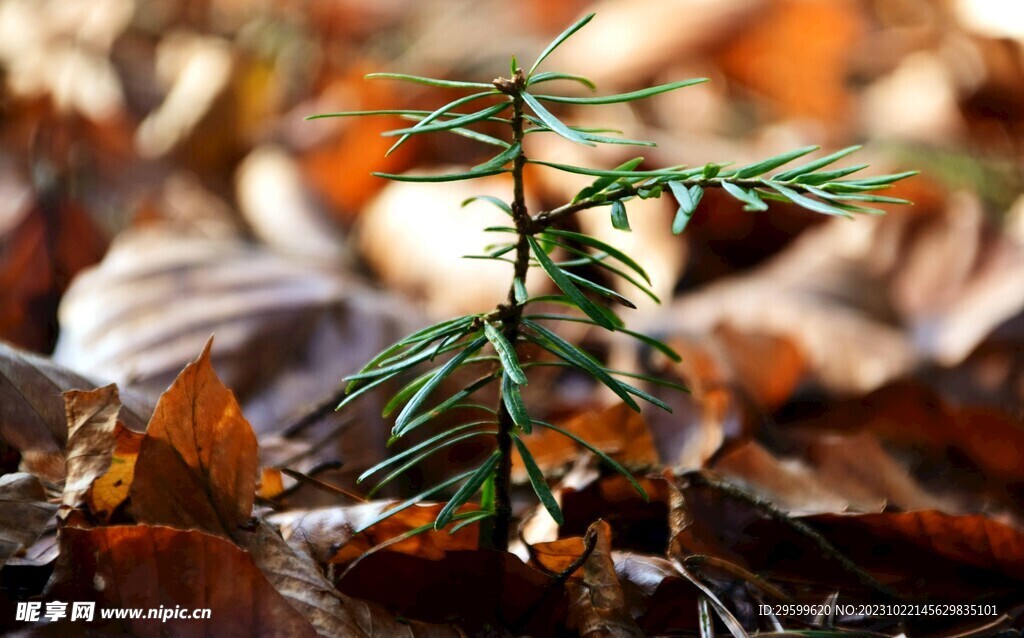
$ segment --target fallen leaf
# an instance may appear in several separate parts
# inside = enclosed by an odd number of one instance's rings
[[[846,511],[850,506],[849,501],[833,491],[828,485],[819,480],[812,469],[798,459],[778,458],[755,441],[748,441],[725,454],[712,465],[713,469],[729,479],[739,482],[771,501],[778,507],[792,513],[824,513]]]
[[[387,551],[403,553],[438,560],[448,551],[478,549],[478,527],[470,525],[451,535],[448,530],[429,530],[394,543],[403,534],[433,523],[444,504],[423,503],[406,509],[386,518],[362,531],[357,532],[397,502],[395,501],[377,501],[360,505],[316,509],[307,511],[293,510],[272,516],[270,520],[281,528],[283,536],[291,543],[299,543],[321,564],[330,563],[344,567],[373,548],[388,542]],[[464,505],[456,513],[472,511],[474,506]]]
[[[167,525],[184,529],[195,528],[215,534],[231,536],[237,528],[250,522],[258,469],[256,439],[233,394],[219,379],[213,369],[210,356],[212,338],[198,359],[187,366],[159,401],[140,448],[130,489],[131,513],[135,520],[143,523]]]
[[[51,483],[59,483],[65,476],[64,449],[67,441],[68,429],[62,392],[77,388],[94,388],[100,384],[47,360],[0,343],[0,442],[16,451],[15,463],[20,461],[21,467]],[[153,407],[148,398],[137,392],[130,390],[120,393],[124,405],[120,415],[127,426],[135,430],[143,430]],[[13,471],[15,467],[4,467],[2,471]]]
[[[330,414],[298,432],[281,432],[285,427],[337,392],[341,378],[358,370],[368,359],[401,336],[422,326],[420,314],[397,298],[381,294],[328,267],[302,262],[232,239],[177,234],[165,223],[122,233],[100,266],[78,277],[62,302],[62,332],[54,360],[157,395],[165,389],[213,333],[219,346],[213,356],[219,374],[237,396],[268,454],[262,461],[269,466],[289,461],[295,454],[295,445],[272,445],[275,436],[287,443],[306,443],[306,464],[344,460],[340,475],[352,478],[386,456],[386,429],[380,413],[385,398],[382,394],[368,397],[342,415]],[[336,434],[347,418],[362,423]],[[167,300],[174,300],[174,312],[167,312]]]
[[[92,391],[71,390],[64,393],[68,427],[68,442],[66,448],[66,476],[61,507],[66,510],[80,508],[88,491],[95,480],[106,473],[112,462],[112,455],[115,445],[115,429],[121,406],[116,385],[112,384]]]
[[[698,629],[697,590],[680,576],[669,560],[660,556],[618,551],[612,551],[616,573],[621,584],[631,614],[646,635],[668,635],[685,631],[694,632]]]
[[[778,335],[740,331],[726,322],[715,327],[713,334],[714,341],[721,347],[734,379],[759,406],[772,412],[788,401],[805,375],[805,357],[793,339]]]
[[[629,614],[621,585],[617,577],[611,553],[611,527],[600,519],[593,525],[596,540],[592,551],[584,563],[582,579],[576,580],[570,579],[566,584],[570,601],[567,623],[570,628],[578,631],[581,637],[605,637],[616,638],[645,635]]]
[[[118,422],[113,433],[114,447],[109,467],[104,474],[94,479],[86,495],[86,501],[90,513],[101,521],[109,523],[117,510],[128,498],[141,445],[145,435],[128,429]]]
[[[95,614],[98,622],[101,609],[122,608],[210,610],[209,621],[171,618],[165,621],[153,619],[114,621],[103,629],[110,631],[120,630],[134,636],[203,636],[226,631],[237,636],[316,636],[314,629],[301,613],[279,594],[254,563],[250,555],[224,539],[195,530],[185,531],[156,526],[136,525],[86,529],[67,527],[62,530],[61,553],[47,600],[97,601],[99,608]],[[66,635],[75,635],[76,625],[68,625]],[[89,625],[90,630],[100,630],[99,622]]]
[[[672,499],[673,556],[700,554],[718,557],[766,578],[801,582],[823,596],[841,586],[852,599],[881,594],[891,597],[973,600],[985,594],[994,602],[1010,600],[1019,590],[1024,556],[1024,536],[1014,528],[981,515],[952,515],[926,509],[903,513],[825,514],[793,518],[742,490],[693,472],[685,476]]]
[[[37,477],[26,473],[13,473],[0,476],[0,570],[9,558],[28,549],[42,533],[56,511],[58,506],[47,502],[44,488]]]
[[[954,596],[964,600],[986,593],[995,594],[1019,588],[1024,579],[1024,532],[981,515],[955,516],[932,510],[854,515],[819,515],[804,520],[859,565],[906,593]]]
[[[658,456],[652,437],[643,416],[620,402],[600,410],[587,410],[559,423],[561,427],[575,434],[611,456],[615,460],[631,468],[648,468],[658,463]],[[522,437],[540,468],[544,471],[562,467],[574,461],[583,449],[570,439],[550,430],[537,428],[532,434]],[[514,456],[513,461],[513,477],[520,481],[526,481],[526,470],[520,457]]]
[[[260,478],[258,484],[256,496],[261,499],[270,500],[280,495],[285,491],[283,474],[280,469],[263,467],[260,472]]]
[[[531,564],[553,574],[561,575],[581,558],[587,550],[585,537],[569,537],[547,542],[537,543],[528,547]],[[579,564],[576,568],[568,577],[579,578],[583,576],[583,565]],[[588,529],[588,534],[592,530]]]
[[[934,492],[945,493],[962,503],[951,512],[962,511],[980,512],[988,510],[993,498],[1020,512],[1020,487],[1024,474],[1017,460],[1024,449],[1024,430],[1017,419],[999,409],[981,406],[956,406],[946,401],[933,390],[915,381],[904,380],[889,384],[863,397],[838,402],[817,414],[791,423],[786,428],[803,431],[805,437],[826,430],[851,434],[861,432],[870,433],[891,449],[902,452],[902,456],[912,462],[909,468],[920,482]],[[949,505],[940,507],[933,503],[933,507],[950,512]]]
[[[352,636],[358,638],[371,638],[390,636],[413,638],[451,638],[465,636],[460,630],[450,626],[433,625],[412,621],[400,620],[379,606],[341,594],[333,586],[310,556],[300,552],[285,542],[279,533],[261,522],[254,531],[240,535],[243,545],[251,554],[255,562],[280,594],[313,625],[321,636]]]
[[[893,507],[904,510],[923,509],[940,509],[949,513],[961,513],[959,504],[931,494],[912,477],[905,466],[882,447],[877,438],[869,433],[843,435],[827,432],[802,432],[798,435],[779,434],[777,444],[800,449],[786,458],[777,458],[756,442],[751,441],[722,456],[712,467],[716,471],[737,482],[782,510],[799,515],[853,511],[860,512],[877,512]]]

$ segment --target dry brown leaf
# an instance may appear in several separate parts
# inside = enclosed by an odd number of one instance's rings
[[[298,551],[265,523],[260,523],[255,532],[240,536],[243,545],[252,555],[254,561],[281,595],[313,625],[321,636],[347,636],[371,638],[390,636],[413,638],[451,638],[463,636],[462,632],[452,627],[400,621],[388,612],[376,605],[341,594],[333,586],[310,556]]]
[[[924,573],[940,571],[964,574],[973,569],[978,574],[987,573],[991,579],[955,583],[959,578],[952,578],[950,583],[932,583],[932,587],[956,589],[957,584],[984,590],[988,585],[994,590],[1006,580],[1018,583],[1024,582],[1024,533],[1010,526],[981,515],[957,516],[929,510],[901,513],[883,513],[852,516],[824,515],[810,517],[806,520],[859,565],[908,584],[921,579]],[[884,547],[889,551],[877,551]]]
[[[767,410],[777,409],[790,398],[803,378],[806,366],[804,355],[792,339],[778,335],[740,331],[726,322],[715,327],[713,334],[716,343],[720,345],[731,370],[733,378],[759,406]]]
[[[212,338],[198,359],[185,368],[158,403],[141,445],[129,493],[133,518],[141,523],[159,524],[186,529],[195,528],[215,534],[231,536],[237,528],[250,522],[258,469],[256,439],[233,394],[219,379],[213,369],[210,356]]]
[[[271,521],[280,527],[285,538],[292,544],[298,544],[311,553],[318,563],[327,564],[347,565],[371,549],[389,541],[393,541],[405,533],[431,523],[437,518],[443,504],[419,504],[399,512],[360,532],[356,532],[387,509],[395,505],[396,501],[378,501],[359,505],[284,512],[271,517]],[[441,559],[447,551],[478,549],[478,530],[476,526],[468,526],[451,535],[448,530],[431,530],[388,545],[387,551],[411,554],[434,560]],[[474,506],[461,506],[457,512],[473,511]]]
[[[547,542],[537,543],[528,548],[531,564],[553,574],[562,574],[574,564],[586,551],[586,542],[584,537],[570,537]],[[582,577],[584,567],[581,563],[569,576],[575,578]]]
[[[42,533],[56,511],[58,506],[47,502],[44,488],[37,477],[26,473],[11,473],[0,476],[0,570],[9,558],[28,549]]]
[[[621,585],[617,577],[611,553],[611,527],[600,519],[594,525],[596,538],[594,548],[584,563],[582,578],[578,580],[570,580],[566,584],[570,601],[567,623],[570,628],[578,631],[580,636],[595,638],[603,637],[614,638],[643,636],[644,634],[629,614]]]
[[[184,531],[149,525],[84,528],[68,527],[62,530],[62,549],[51,590],[47,594],[49,600],[95,600],[100,608],[160,608],[211,609],[211,620],[170,619],[165,622],[157,619],[127,620],[104,628],[108,631],[120,630],[135,636],[294,636],[313,637],[317,634],[300,612],[278,593],[257,567],[248,553],[225,540],[196,530]],[[67,626],[70,635],[83,624]],[[89,625],[89,629],[100,630],[97,623]]]
[[[991,511],[994,500],[1020,514],[1020,487],[1024,474],[1018,461],[1024,447],[1024,434],[1019,419],[996,408],[981,406],[955,406],[933,390],[915,381],[908,380],[889,384],[861,398],[839,402],[820,414],[789,425],[788,429],[799,430],[804,441],[812,440],[826,431],[839,432],[849,435],[864,433],[877,438],[889,449],[900,453],[917,480],[935,494],[930,498],[939,499],[926,507],[954,513]],[[926,504],[918,500],[916,508],[925,508]],[[844,474],[849,470],[835,469],[838,474]]]
[[[78,278],[62,302],[62,338],[54,357],[58,361],[155,394],[164,390],[213,333],[219,346],[213,356],[219,374],[237,395],[262,441],[266,442],[285,425],[336,392],[341,379],[359,369],[372,356],[399,337],[421,326],[419,314],[399,299],[380,294],[330,268],[304,263],[230,239],[179,235],[163,224],[121,234],[100,266]],[[343,459],[343,475],[356,475],[385,456],[386,436],[380,414],[382,396],[364,398],[343,416],[330,415],[302,431],[303,440],[316,443],[311,463]],[[363,424],[332,437],[344,419],[354,417]],[[263,458],[266,466],[286,461],[295,449]],[[168,312],[168,300],[173,300],[174,312]]]
[[[713,466],[715,471],[739,482],[756,494],[765,498],[784,511],[801,515],[852,511],[877,512],[893,506],[903,510],[924,509],[940,509],[949,513],[959,513],[959,505],[931,494],[910,475],[906,467],[886,451],[872,434],[843,435],[811,432],[802,437],[794,437],[794,444],[802,439],[802,452],[790,458],[779,459],[752,440],[721,457]]]
[[[902,331],[874,317],[888,304],[877,276],[878,260],[870,251],[882,251],[877,220],[862,219],[856,224],[830,222],[805,232],[783,252],[765,264],[738,277],[718,281],[674,301],[658,316],[645,319],[637,328],[657,333],[705,335],[724,323],[744,333],[758,333],[786,339],[804,356],[809,379],[839,394],[866,392],[911,370],[921,354]]]
[[[134,475],[135,468],[141,445],[145,435],[128,429],[118,422],[113,433],[114,447],[109,467],[103,475],[95,478],[86,494],[86,500],[90,513],[103,522],[109,523],[118,508],[127,500]]]
[[[650,467],[658,463],[658,455],[644,417],[624,404],[618,403],[601,410],[588,411],[578,414],[559,424],[563,428],[577,435],[628,467],[641,468]],[[583,448],[570,439],[550,430],[537,428],[531,435],[522,437],[540,468],[546,470],[562,467],[574,461]],[[517,455],[513,460],[513,475],[519,480],[526,481],[526,470],[521,459]]]
[[[713,469],[726,477],[741,483],[770,500],[780,508],[793,513],[824,513],[846,511],[850,505],[848,500],[837,494],[828,485],[821,482],[810,467],[796,459],[779,459],[755,441],[748,441],[725,454],[712,465]]]
[[[99,384],[47,360],[0,343],[0,405],[4,406],[0,414],[0,446],[12,448],[18,453],[14,458],[20,461],[22,469],[29,471],[52,483],[59,483],[65,476],[64,450],[68,431],[64,403],[60,393],[77,388],[95,388]],[[141,394],[130,390],[120,393],[124,403],[121,416],[127,426],[136,430],[143,430],[153,407],[150,401]],[[15,467],[3,467],[2,471],[13,471]]]
[[[66,459],[66,476],[61,506],[69,510],[79,508],[95,480],[106,473],[112,462],[112,453],[116,445],[115,430],[121,406],[117,386],[112,384],[92,391],[71,390],[64,393],[68,428],[68,440],[65,453]]]
[[[280,495],[285,491],[283,474],[280,469],[263,467],[260,472],[260,478],[258,484],[256,496],[261,499],[271,500]]]

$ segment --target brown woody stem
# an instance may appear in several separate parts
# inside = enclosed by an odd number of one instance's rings
[[[495,515],[491,532],[490,547],[500,551],[507,551],[512,522],[511,487],[511,476],[514,421],[500,396],[498,406],[498,449],[501,456],[494,476],[495,494]],[[530,249],[528,240],[532,223],[525,201],[523,170],[526,163],[526,156],[521,150],[513,162],[512,173],[514,185],[512,212],[518,235],[515,253],[514,278],[524,282],[529,265]],[[514,348],[517,343],[523,307],[517,303],[514,283],[510,286],[505,307],[501,309],[502,334]],[[525,78],[518,68],[509,91],[513,99],[513,114],[512,118],[513,142],[522,146],[524,135],[524,121],[522,91],[525,87]]]

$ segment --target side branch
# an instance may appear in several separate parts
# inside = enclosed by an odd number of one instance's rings
[[[703,176],[660,181],[653,183],[628,184],[617,190],[583,199],[548,211],[543,211],[532,217],[529,227],[530,235],[542,232],[560,220],[585,210],[608,205],[615,201],[624,200],[638,195],[641,189],[649,189],[672,180],[688,187],[697,185],[703,188],[714,187],[720,188],[726,183],[749,189],[766,187],[765,180],[756,178],[736,179],[724,177],[707,178]],[[814,194],[806,185],[786,181],[784,186],[801,194]],[[661,194],[652,194],[651,198],[661,197]]]

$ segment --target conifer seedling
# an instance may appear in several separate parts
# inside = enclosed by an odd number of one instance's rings
[[[668,233],[682,234],[708,188],[721,188],[751,211],[767,211],[769,201],[788,202],[819,214],[842,217],[883,212],[866,204],[908,202],[876,193],[916,172],[853,178],[865,165],[834,168],[834,164],[859,150],[856,145],[792,167],[791,163],[818,150],[816,146],[804,147],[737,168],[715,162],[696,167],[642,168],[641,156],[610,170],[566,165],[528,156],[525,149],[529,135],[555,135],[584,146],[607,144],[654,146],[653,142],[622,138],[612,131],[575,126],[556,117],[547,106],[554,104],[592,106],[631,102],[707,82],[706,78],[687,79],[620,94],[574,97],[548,92],[550,84],[574,83],[594,92],[594,82],[578,75],[540,70],[545,58],[595,16],[590,13],[557,36],[525,71],[513,56],[508,76],[485,82],[444,80],[394,73],[372,73],[367,79],[405,81],[452,90],[458,97],[434,110],[382,110],[329,113],[310,117],[395,116],[412,122],[383,134],[397,139],[387,153],[394,152],[413,136],[438,133],[459,135],[496,148],[493,158],[464,172],[436,175],[375,173],[381,178],[410,182],[450,182],[510,173],[512,186],[508,200],[485,196],[468,199],[494,205],[510,217],[509,225],[485,229],[501,238],[482,258],[511,264],[507,300],[495,308],[447,320],[415,332],[380,353],[347,380],[346,395],[339,409],[393,380],[411,378],[385,405],[385,416],[395,416],[391,440],[397,440],[439,416],[472,405],[474,394],[491,385],[497,386],[499,397],[487,420],[458,423],[365,471],[359,480],[378,478],[372,493],[426,458],[470,438],[484,437],[494,441],[494,449],[478,467],[451,477],[384,512],[381,519],[452,489],[456,490],[429,528],[454,530],[491,518],[482,541],[493,548],[506,551],[512,522],[510,477],[513,453],[520,456],[537,499],[558,523],[563,515],[524,439],[537,427],[571,438],[627,478],[642,495],[644,490],[628,471],[589,442],[556,425],[533,418],[520,392],[537,362],[522,362],[519,349],[526,343],[550,353],[553,365],[576,369],[605,386],[632,409],[639,411],[641,401],[669,411],[666,404],[634,384],[642,382],[674,386],[659,378],[610,370],[596,357],[560,336],[554,328],[560,322],[580,322],[623,333],[677,361],[679,357],[667,344],[628,329],[607,301],[630,308],[630,300],[581,273],[602,270],[655,299],[647,273],[637,260],[596,237],[560,228],[567,218],[590,209],[605,208],[615,229],[629,232],[629,203],[638,199],[673,197],[679,206]],[[530,213],[525,202],[524,169],[528,163],[593,178],[592,182],[559,208]],[[530,268],[541,269],[561,293],[530,297],[524,284]],[[472,371],[477,378],[450,396],[438,396],[444,381],[460,368]],[[503,125],[508,132],[504,139],[480,132],[473,127],[485,122]],[[534,311],[541,301],[567,306],[566,314]],[[480,494],[480,510],[458,512]]]

